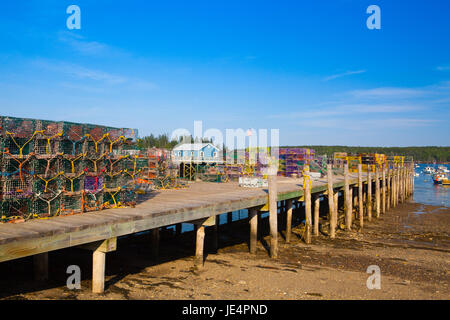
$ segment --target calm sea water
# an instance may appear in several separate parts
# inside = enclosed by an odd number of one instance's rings
[[[435,167],[437,170],[437,165],[429,164],[420,164],[418,168],[415,169],[419,176],[415,177],[415,185],[414,202],[424,204],[450,207],[450,187],[433,184],[432,175],[426,174],[423,173],[423,169],[427,166]],[[248,210],[240,210],[232,213],[232,221],[248,218]],[[193,224],[183,224],[182,228],[182,232],[191,231],[193,230]],[[227,220],[227,214],[221,214],[219,217],[219,224],[224,224]],[[262,217],[268,216],[268,213],[263,213]],[[446,167],[449,168],[448,164]]]
[[[437,165],[429,164],[420,164],[418,168],[415,169],[416,173],[419,173],[419,176],[415,177],[415,185],[414,202],[419,203],[440,206],[450,207],[450,186],[435,185],[432,179],[432,175],[423,173],[423,169],[427,166],[434,167],[437,169]],[[450,167],[449,165],[444,165],[449,169]]]

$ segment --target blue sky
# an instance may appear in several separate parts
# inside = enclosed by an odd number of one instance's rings
[[[354,0],[319,1],[212,1],[77,1],[6,1],[0,5],[0,115],[95,123],[112,126],[137,128],[141,136],[151,133],[169,133],[178,128],[193,130],[193,120],[203,120],[203,129],[250,128],[280,129],[280,144],[301,145],[307,144],[379,146],[449,145],[450,85],[450,1],[372,1]],[[76,3],[81,9],[81,30],[69,30],[66,26],[66,7]],[[366,7],[376,3],[381,9],[381,30],[369,30],[366,26]]]

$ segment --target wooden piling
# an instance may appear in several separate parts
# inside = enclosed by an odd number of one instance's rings
[[[386,176],[387,182],[387,186],[386,193],[387,191],[386,200],[386,210],[389,211],[390,211],[391,203],[391,175],[390,166],[388,163],[387,170],[387,178]]]
[[[329,211],[330,223],[330,227],[329,234],[331,239],[335,239],[335,234],[336,228],[334,214],[335,216],[334,201],[333,180],[332,164],[327,164],[327,180],[328,186],[327,184],[328,197]]]
[[[160,235],[159,228],[156,228],[151,230],[151,254],[153,259],[157,259],[159,256]]]
[[[214,223],[212,227],[213,229],[213,231],[212,236],[213,234],[212,241],[213,251],[217,253],[219,248],[219,217],[217,214],[214,218]]]
[[[380,199],[380,187],[379,174],[379,170],[378,166],[376,166],[375,175],[375,192],[376,200],[375,198],[376,204],[376,217],[379,218],[380,216],[380,204],[381,206]]]
[[[385,165],[383,162],[382,167],[382,178],[381,182],[382,186],[381,185],[382,190],[381,192],[382,208],[382,213],[385,214],[386,212],[386,182]]]
[[[276,173],[276,169],[273,168],[268,176],[269,202],[269,219],[271,239],[270,242],[270,255],[273,259],[278,257],[278,230],[277,223],[278,225],[277,218],[278,217],[277,210],[277,184],[276,180],[277,178]]]
[[[286,243],[289,243],[291,238],[292,230],[292,221],[293,205],[293,201],[291,200],[286,200],[286,234],[285,239],[286,237]]]
[[[181,235],[182,229],[182,223],[177,223],[179,224],[176,224],[175,228],[175,232],[177,236]]]
[[[92,283],[92,289],[93,293],[102,293],[104,290],[104,285],[105,263],[106,253],[98,250],[97,250],[93,252],[93,260]]]
[[[362,164],[359,163],[358,166],[358,208],[359,216],[360,228],[363,228],[364,222],[364,215],[363,196],[363,191],[362,172]]]
[[[335,212],[334,216],[335,222],[335,226],[338,227],[338,217],[339,201],[339,191],[336,191],[334,195],[334,208]]]
[[[346,230],[350,231],[351,230],[352,220],[352,209],[350,192],[349,181],[348,163],[344,163],[344,196],[345,210],[345,214]]]
[[[303,179],[307,178],[304,181],[304,192],[305,214],[305,242],[310,245],[311,241],[312,220],[311,209],[311,181],[309,177],[308,173],[310,172],[306,171],[306,178],[304,175]]]
[[[353,187],[352,185],[349,189],[349,204],[350,220],[350,225],[352,225],[353,213]]]
[[[232,221],[232,212],[228,212],[227,215],[227,224],[231,223]]]
[[[250,234],[250,239],[249,243],[250,251],[252,254],[256,253],[257,240],[258,230],[258,211],[256,208],[252,208],[249,210],[249,214]]]
[[[35,280],[40,281],[44,281],[48,280],[48,252],[43,253],[39,254],[33,256],[33,260],[34,276]]]
[[[371,169],[370,165],[368,165],[367,178],[367,203],[366,201],[367,207],[367,213],[368,221],[371,221],[372,219],[372,188],[371,173]]]
[[[204,252],[204,246],[205,230],[205,226],[202,224],[198,224],[200,225],[196,225],[196,246],[195,257],[194,266],[197,268],[203,268]]]
[[[319,222],[320,204],[320,195],[315,195],[314,204],[314,235],[317,236],[319,235]]]
[[[92,251],[93,258],[92,271],[92,293],[102,293],[104,290],[105,262],[107,252],[115,251],[117,247],[117,237],[107,239],[90,243],[80,246],[80,248],[85,249]]]
[[[397,192],[398,186],[397,179],[398,173],[396,165],[393,169],[393,178],[392,176],[393,184],[393,191],[392,189],[393,200],[392,198],[393,207],[396,207],[397,205]]]

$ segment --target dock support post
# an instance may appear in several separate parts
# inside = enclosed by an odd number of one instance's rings
[[[387,183],[387,187],[386,192],[387,190],[386,201],[386,210],[389,211],[390,211],[391,203],[391,176],[390,166],[388,162],[387,171],[387,178],[386,176]]]
[[[386,182],[385,165],[383,162],[382,167],[382,203],[382,213],[385,214],[386,212]]]
[[[48,252],[43,253],[39,254],[33,256],[33,260],[34,276],[35,280],[40,281],[44,281],[48,280]]]
[[[286,243],[289,243],[291,238],[292,228],[292,219],[293,205],[293,201],[291,200],[286,200],[286,236],[285,234],[286,239]]]
[[[159,228],[156,228],[151,230],[151,254],[153,259],[158,259],[159,255],[159,249],[160,235]]]
[[[363,196],[363,191],[362,172],[362,165],[360,162],[358,165],[358,198],[359,202],[358,206],[360,227],[362,230],[364,223],[364,215]]]
[[[194,266],[198,269],[199,269],[203,268],[204,252],[204,246],[205,230],[205,226],[202,224],[198,224],[200,225],[196,225],[196,246],[195,257]]]
[[[218,252],[219,244],[219,229],[218,231],[219,223],[219,217],[217,214],[215,217],[215,222],[212,227],[213,229],[213,236],[212,243],[214,252],[216,253]]]
[[[349,231],[351,230],[352,220],[352,209],[350,192],[349,181],[348,163],[344,163],[344,193],[345,213],[345,218],[346,230]]]
[[[106,253],[98,250],[93,252],[93,261],[92,284],[92,289],[93,293],[103,293],[104,289],[104,285],[105,281],[104,282],[105,266],[105,261]]]
[[[182,223],[177,223],[179,224],[176,224],[175,229],[177,237],[179,235],[181,235],[182,227]]]
[[[395,166],[393,170],[393,178],[392,176],[393,182],[393,188],[392,192],[393,194],[393,198],[392,203],[393,201],[393,207],[396,207],[397,205],[398,184],[397,180],[398,176],[398,168]]]
[[[232,212],[228,212],[227,215],[227,224],[230,224],[232,221]]]
[[[314,202],[314,235],[317,236],[319,235],[319,222],[320,204],[320,195],[315,195]]]
[[[349,189],[349,204],[350,210],[349,208],[351,218],[350,219],[350,225],[352,225],[353,221],[353,190],[353,185],[351,185]]]
[[[328,195],[329,212],[330,222],[330,231],[329,229],[330,238],[333,239],[335,238],[335,233],[336,227],[335,222],[336,220],[334,216],[335,215],[334,202],[333,180],[332,164],[327,164],[327,179],[328,187],[327,185]]]
[[[379,179],[380,177],[379,172],[379,168],[380,167],[376,166],[375,177],[375,183],[376,209],[376,218],[379,218],[380,216],[380,204],[381,206],[380,199],[380,183]]]
[[[372,185],[371,172],[371,168],[369,164],[367,167],[367,204],[367,211],[368,221],[370,222],[372,219]]]
[[[308,169],[305,173],[305,174],[308,178],[304,180],[304,184],[305,216],[305,240],[306,244],[310,244],[311,242],[312,219],[311,208],[311,180],[309,176],[309,171]],[[302,179],[305,179],[305,175],[304,178]]]
[[[268,177],[269,201],[269,218],[271,239],[270,240],[270,255],[273,259],[278,257],[278,226],[277,217],[278,219],[277,210],[277,171],[276,173],[277,167],[269,168],[270,171]]]
[[[335,212],[334,216],[335,220],[335,224],[336,228],[339,226],[338,222],[338,218],[339,200],[339,191],[336,191],[334,195],[334,208]]]
[[[249,211],[249,215],[250,233],[249,250],[251,254],[255,254],[256,252],[257,239],[258,231],[258,210],[255,208],[250,208]]]
[[[93,256],[92,279],[92,293],[103,293],[104,289],[105,279],[104,281],[105,273],[105,261],[107,252],[115,251],[117,246],[117,238],[112,238],[104,240],[91,243],[81,246],[81,248],[91,250],[93,251]]]
[[[401,166],[399,169],[399,203],[402,203],[403,201],[403,169]]]

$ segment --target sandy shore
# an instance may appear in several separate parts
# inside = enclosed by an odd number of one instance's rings
[[[313,239],[313,244],[307,245],[300,239],[301,227],[295,228],[292,242],[286,245],[281,231],[279,259],[273,260],[268,257],[267,246],[262,245],[269,242],[267,226],[264,222],[265,240],[258,243],[257,255],[248,254],[248,225],[246,221],[220,226],[220,247],[218,252],[209,251],[202,271],[193,269],[194,236],[192,232],[176,237],[169,233],[162,233],[160,258],[156,262],[150,258],[149,237],[145,235],[121,239],[118,244],[118,251],[107,254],[106,289],[105,294],[97,295],[90,293],[91,259],[89,252],[78,249],[66,249],[50,253],[50,280],[42,284],[32,280],[32,261],[27,258],[0,264],[2,275],[0,282],[0,298],[7,299],[450,299],[450,267],[450,208],[404,203],[379,219],[366,223],[363,233],[338,231],[336,240],[331,240],[323,235]],[[70,290],[65,287],[67,276],[66,267],[74,264],[80,266],[82,273],[82,290]],[[369,290],[365,284],[369,275],[366,271],[369,265],[378,265],[381,271],[381,289]],[[207,231],[206,248],[210,236]]]

